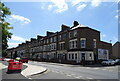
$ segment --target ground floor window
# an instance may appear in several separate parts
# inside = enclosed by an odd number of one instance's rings
[[[77,53],[75,53],[75,59],[77,59]]]
[[[71,60],[76,60],[78,58],[77,53],[68,53],[68,59]]]

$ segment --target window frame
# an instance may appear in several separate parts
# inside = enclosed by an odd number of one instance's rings
[[[86,38],[81,38],[80,40],[81,44],[81,48],[86,48]],[[83,43],[83,41],[84,41],[84,42]]]

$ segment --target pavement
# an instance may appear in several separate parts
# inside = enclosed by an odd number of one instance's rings
[[[29,64],[25,64],[24,62],[24,65],[28,66],[26,69],[21,72],[22,75],[26,77],[38,74],[44,73],[44,72],[48,70],[44,67],[33,65]]]
[[[1,65],[0,70],[1,70],[8,67],[8,66],[1,63],[0,62],[0,67]]]

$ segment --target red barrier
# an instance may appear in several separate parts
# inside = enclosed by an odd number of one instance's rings
[[[16,72],[20,73],[22,68],[22,63],[20,62],[9,62],[8,69],[7,73],[12,73]]]

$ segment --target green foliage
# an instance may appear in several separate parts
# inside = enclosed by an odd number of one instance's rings
[[[12,33],[8,31],[11,29],[13,29],[13,27],[10,27],[10,23],[5,21],[6,16],[11,15],[10,9],[5,6],[3,2],[2,4],[0,1],[0,27],[2,27],[2,32],[1,30],[2,34],[2,55],[4,58],[7,54],[6,50],[7,51],[8,44],[7,44],[9,39],[11,38]]]

